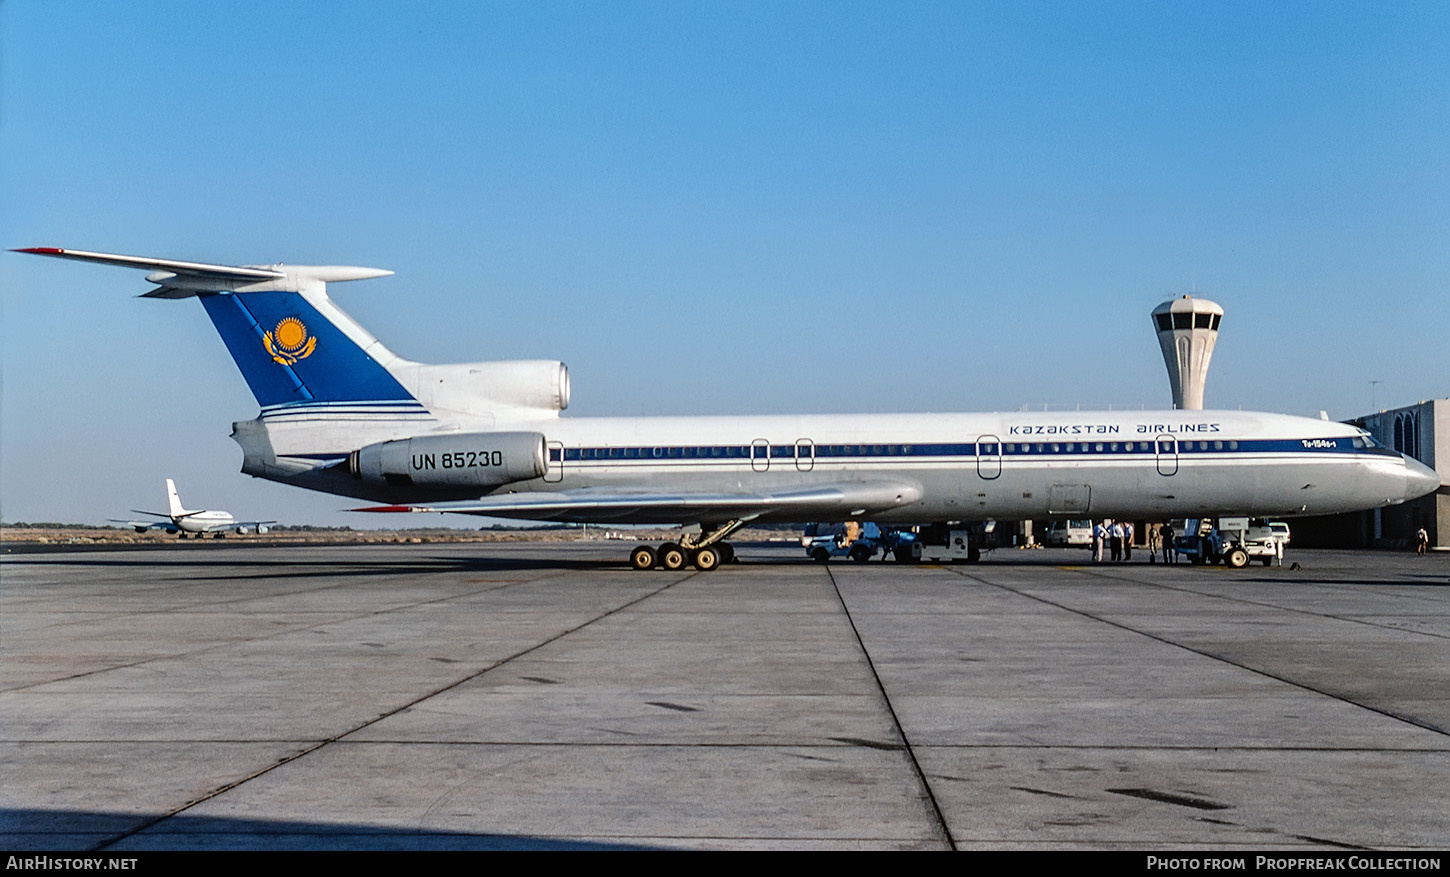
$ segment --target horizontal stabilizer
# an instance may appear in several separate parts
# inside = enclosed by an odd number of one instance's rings
[[[143,297],[170,299],[184,298],[207,292],[248,291],[252,288],[277,289],[296,289],[298,284],[306,281],[335,282],[376,278],[391,275],[389,270],[353,266],[307,265],[233,266],[49,247],[34,247],[13,250],[18,252],[139,269],[153,269],[146,279],[160,288],[144,293]]]
[[[122,524],[128,527],[135,529],[139,532],[151,529],[165,529],[173,526],[172,522],[168,520],[155,522],[117,519],[108,519],[110,523]]]
[[[199,514],[202,510],[185,510],[170,514],[159,513],[142,510],[131,509],[134,513],[152,515],[170,520],[174,520],[193,516]]]
[[[226,280],[255,282],[271,279],[282,279],[286,274],[275,268],[244,266],[230,266],[95,252],[49,247],[19,248],[13,251],[125,267],[154,269],[178,275],[188,275]]]
[[[642,493],[585,489],[575,491],[511,493],[469,500],[410,505],[377,506],[352,510],[370,512],[445,512],[540,520],[603,522],[622,520],[644,523],[678,523],[715,522],[750,516],[790,516],[805,519],[828,519],[883,511],[919,500],[922,490],[916,485],[893,482],[839,484],[817,488],[769,493],[694,492]]]

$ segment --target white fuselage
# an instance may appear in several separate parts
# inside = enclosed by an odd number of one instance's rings
[[[1431,470],[1366,440],[1363,431],[1341,423],[1282,415],[1223,411],[1144,411],[1126,412],[769,416],[751,417],[551,418],[507,424],[508,428],[537,430],[548,440],[548,470],[543,478],[507,484],[492,493],[579,491],[781,492],[825,485],[886,483],[911,487],[907,500],[889,509],[872,509],[872,519],[889,522],[998,518],[1087,517],[1189,517],[1216,514],[1272,515],[1323,514],[1400,502],[1439,483]],[[367,489],[339,478],[314,480],[318,459],[357,447],[360,422],[351,420],[340,430],[316,421],[305,431],[299,423],[266,430],[239,423],[236,436],[248,453],[244,471],[317,489],[393,502],[412,503],[448,497],[439,491]],[[678,515],[609,512],[512,516],[570,520],[664,522]],[[373,421],[369,442],[418,434],[417,424]],[[316,440],[336,432],[347,436],[343,443],[321,448]],[[260,431],[269,437],[264,447],[245,438]],[[799,513],[787,509],[777,517],[794,521]],[[260,452],[276,452],[269,464]]]
[[[172,517],[173,524],[180,530],[187,533],[205,533],[231,529],[236,523],[233,515],[226,511],[214,510],[204,510],[196,512]]]

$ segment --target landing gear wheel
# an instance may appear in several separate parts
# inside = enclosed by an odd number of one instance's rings
[[[910,547],[905,544],[894,549],[892,555],[897,562],[904,563],[910,563],[913,559]]]
[[[708,546],[699,549],[694,552],[693,562],[697,569],[703,572],[707,572],[713,570],[718,567],[721,561],[720,555],[716,548]]]
[[[733,548],[729,543],[721,542],[715,546],[720,555],[720,561],[723,565],[735,562],[735,552]]]
[[[828,550],[822,547],[816,547],[811,553],[811,558],[817,562],[826,562],[829,560],[830,554]]]
[[[1273,558],[1271,557],[1265,557],[1261,559],[1262,565],[1266,567],[1271,566]]]
[[[654,569],[657,562],[657,556],[655,550],[647,545],[640,545],[633,550],[630,555],[630,564],[633,569],[643,571]]]
[[[658,552],[659,562],[664,569],[671,571],[677,571],[686,566],[689,560],[687,553],[680,545],[673,543],[663,543]]]
[[[979,561],[981,556],[980,548],[975,547],[970,547],[968,551],[967,561],[970,563],[975,563]]]
[[[1228,566],[1232,568],[1239,569],[1245,567],[1248,563],[1249,558],[1247,552],[1241,548],[1232,548],[1225,557],[1225,561]]]

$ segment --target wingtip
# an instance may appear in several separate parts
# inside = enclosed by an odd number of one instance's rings
[[[28,248],[13,248],[11,252],[47,255],[62,255],[66,252],[63,248],[50,247],[32,247]]]

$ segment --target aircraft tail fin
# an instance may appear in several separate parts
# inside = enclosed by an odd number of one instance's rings
[[[169,478],[166,481],[168,500],[169,515],[173,518],[183,517],[191,513],[184,508],[180,500],[178,492],[173,480]]]
[[[155,269],[145,278],[158,286],[142,297],[169,299],[198,297],[262,408],[301,405],[310,408],[365,403],[370,410],[422,410],[422,406],[398,379],[415,365],[397,356],[337,306],[326,294],[326,283],[382,277],[393,273],[387,270],[347,266],[230,266],[46,247],[17,250],[28,253],[126,267]]]
[[[405,363],[352,320],[326,296],[319,281],[308,291],[274,290],[208,295],[201,302],[262,409],[291,404],[326,405],[330,403],[385,403],[410,408],[419,407],[413,394],[402,386],[387,365]]]

